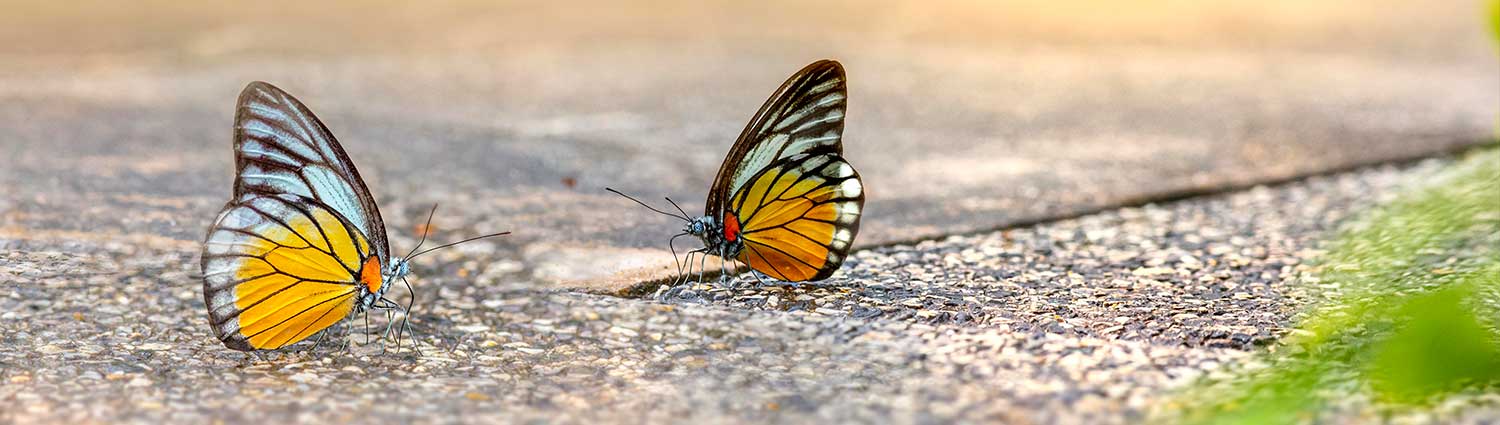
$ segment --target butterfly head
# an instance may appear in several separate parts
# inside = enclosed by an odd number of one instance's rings
[[[715,221],[713,217],[709,216],[701,216],[687,223],[684,229],[687,233],[703,239],[715,226]]]
[[[400,257],[394,259],[385,274],[387,276],[386,280],[391,281],[403,278],[410,273],[409,263],[406,258],[398,258]]]

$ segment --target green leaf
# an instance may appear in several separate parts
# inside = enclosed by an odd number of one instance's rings
[[[1465,301],[1472,299],[1474,292],[1467,284],[1423,295],[1409,302],[1397,311],[1406,323],[1377,348],[1377,354],[1368,371],[1373,387],[1385,401],[1403,403],[1421,403],[1434,401],[1438,396],[1462,389],[1467,385],[1492,383],[1500,377],[1500,349],[1491,333],[1485,329]]]

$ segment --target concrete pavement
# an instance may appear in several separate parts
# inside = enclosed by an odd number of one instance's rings
[[[0,276],[33,284],[0,287],[0,419],[17,423],[85,422],[388,422],[711,423],[781,422],[934,423],[971,422],[1042,423],[1128,423],[1143,420],[1185,383],[1248,358],[1252,350],[1285,333],[1288,320],[1307,301],[1302,280],[1325,235],[1351,214],[1385,199],[1448,162],[1435,160],[1412,168],[1385,167],[1155,206],[1117,210],[1031,227],[862,251],[836,277],[821,285],[754,287],[687,286],[640,300],[558,290],[511,281],[498,252],[443,253],[444,271],[418,274],[417,349],[388,353],[354,335],[348,354],[332,346],[257,357],[224,349],[204,328],[199,292],[173,283],[193,276],[177,263],[192,260],[192,251],[121,244],[101,253],[13,252],[6,254]],[[1368,420],[1371,413],[1355,410],[1349,420]]]
[[[515,236],[491,243],[524,266],[519,279],[612,291],[667,273],[670,258],[663,244],[676,225],[601,190],[612,185],[651,199],[669,195],[697,211],[719,162],[750,115],[789,73],[818,57],[843,60],[851,76],[846,155],[864,174],[870,197],[859,246],[977,231],[1187,191],[1199,192],[1361,164],[1432,154],[1480,142],[1490,136],[1500,105],[1495,53],[1483,35],[1477,3],[1397,1],[1375,9],[1356,2],[1239,2],[1126,5],[1083,1],[940,5],[858,2],[742,4],[687,2],[577,5],[454,2],[419,6],[279,3],[244,9],[165,2],[134,5],[10,5],[0,32],[0,123],[7,166],[0,169],[0,232],[15,243],[142,238],[195,243],[227,195],[231,176],[229,131],[234,97],[248,80],[270,80],[300,97],[328,123],[373,185],[398,250],[413,243],[413,229],[433,202],[442,204],[438,237],[446,240],[486,230],[515,230]]]

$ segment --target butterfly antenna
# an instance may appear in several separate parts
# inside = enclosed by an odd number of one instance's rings
[[[626,198],[654,212],[673,217],[686,221],[691,222],[691,219],[687,217],[686,213],[680,216],[663,211],[653,207],[639,200],[614,189],[606,187],[606,190]]]
[[[414,252],[424,243],[431,231],[431,221],[439,204],[434,204],[429,213],[429,215],[422,229],[422,235],[419,241],[408,253],[408,255],[402,258],[409,259]]]
[[[673,206],[681,213],[683,217],[690,217],[680,206],[668,197],[664,197],[664,199]]]
[[[442,245],[424,250],[411,255],[406,258],[408,261],[416,257],[426,253],[441,249],[446,248],[465,243],[487,238],[506,235],[508,235],[512,232],[506,231],[478,236]]]

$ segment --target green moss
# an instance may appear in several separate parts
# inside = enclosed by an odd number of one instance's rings
[[[1259,367],[1238,369],[1231,378],[1201,382],[1172,404],[1183,407],[1167,413],[1166,417],[1189,423],[1282,423],[1316,419],[1332,402],[1350,397],[1366,397],[1385,410],[1420,409],[1453,393],[1500,387],[1500,344],[1493,321],[1500,316],[1500,194],[1500,149],[1474,153],[1433,179],[1430,185],[1410,192],[1356,220],[1327,245],[1328,250],[1306,282],[1328,300],[1307,314],[1293,333],[1257,357]]]

